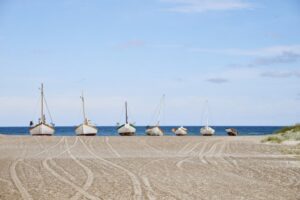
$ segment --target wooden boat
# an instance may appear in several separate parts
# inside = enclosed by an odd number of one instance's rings
[[[236,129],[232,128],[227,128],[229,129],[225,129],[225,130],[229,136],[237,136],[238,135],[238,131]]]
[[[204,136],[213,136],[215,132],[215,130],[207,125],[206,126],[201,128],[200,131],[200,133]]]
[[[172,131],[176,136],[186,136],[188,134],[188,130],[182,126],[178,128],[173,128]]]
[[[84,122],[75,128],[75,132],[77,136],[95,136],[97,134],[98,130],[96,126],[90,122],[86,116],[85,109],[85,102],[83,94],[82,95],[81,97],[80,97],[82,101],[83,120],[83,121]]]
[[[146,129],[145,134],[149,136],[162,136],[164,135],[164,131],[160,128],[160,124],[161,112],[163,108],[164,105],[165,95],[163,95],[160,101],[158,108],[157,113],[155,113],[155,117],[156,115],[157,120],[156,124],[152,126],[147,126]]]
[[[41,84],[41,89],[40,87],[41,93],[41,115],[39,119],[37,124],[35,126],[34,124],[31,120],[30,125],[29,131],[32,136],[52,136],[55,132],[54,125],[53,123],[49,124],[46,123],[46,118],[44,112],[44,103],[46,103],[44,97],[44,91],[43,84]],[[51,116],[50,117],[51,119]]]
[[[164,135],[164,131],[159,127],[159,124],[155,126],[147,126],[146,128],[146,132],[145,130],[146,135],[151,136],[162,136]]]
[[[119,135],[124,136],[131,136],[135,135],[136,129],[134,125],[129,123],[128,120],[127,103],[126,101],[125,103],[125,124],[124,124],[120,126],[118,126],[117,130]]]

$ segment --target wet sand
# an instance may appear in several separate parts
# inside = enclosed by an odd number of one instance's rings
[[[262,137],[252,136],[230,137],[130,137],[42,137],[20,136],[8,136],[0,135],[0,199],[70,199],[74,200],[83,199],[188,199],[220,199],[224,200],[245,199],[295,200],[300,198],[300,160],[298,156],[282,154],[281,148],[288,148],[281,145],[260,144]]]

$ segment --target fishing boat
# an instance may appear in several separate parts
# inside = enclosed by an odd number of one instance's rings
[[[201,135],[206,136],[210,136],[214,135],[215,131],[213,128],[209,127],[208,118],[208,103],[206,100],[206,110],[207,108],[206,117],[206,125],[200,129],[200,131]]]
[[[207,125],[208,126],[203,127],[200,129],[200,133],[204,136],[210,136],[214,135],[215,131],[215,130]]]
[[[46,118],[44,112],[44,102],[45,104],[48,109],[47,102],[45,101],[43,84],[41,84],[41,89],[40,87],[41,93],[41,115],[39,119],[37,124],[34,124],[32,120],[30,123],[30,126],[29,131],[32,136],[52,136],[55,132],[54,124],[53,123],[49,124],[46,123]],[[51,119],[51,114],[50,117]]]
[[[238,131],[236,129],[232,128],[227,128],[229,129],[225,129],[225,130],[229,136],[237,136],[238,135]]]
[[[165,95],[163,95],[160,101],[157,111],[157,113],[155,113],[156,117],[157,117],[157,121],[155,125],[151,126],[147,126],[145,131],[146,135],[151,136],[162,136],[164,135],[164,131],[160,128],[160,124],[161,112],[164,105]]]
[[[128,117],[127,104],[127,100],[125,103],[125,124],[122,125],[117,127],[118,134],[122,136],[131,136],[135,135],[136,129],[134,125],[128,122]]]
[[[91,122],[86,116],[85,107],[85,100],[82,92],[82,96],[80,97],[82,102],[83,121],[83,123],[76,127],[75,130],[76,135],[81,136],[94,136],[96,135],[98,131],[97,127],[93,124]]]
[[[146,135],[151,136],[162,136],[164,135],[164,131],[160,128],[159,124],[155,126],[146,126],[146,132],[145,130]]]
[[[183,127],[182,125],[181,127],[177,128],[173,128],[172,131],[176,136],[186,136],[188,133],[188,129]]]

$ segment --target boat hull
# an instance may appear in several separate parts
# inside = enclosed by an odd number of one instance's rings
[[[201,135],[206,136],[213,136],[215,132],[215,130],[210,127],[204,127],[200,129],[200,131]]]
[[[174,131],[174,132],[176,136],[186,136],[187,134],[187,129],[186,129],[182,127],[178,128]]]
[[[44,123],[40,123],[33,127],[31,127],[29,131],[32,136],[52,136],[55,132],[55,128],[50,125]]]
[[[227,134],[230,136],[237,136],[238,135],[238,131],[235,129],[229,128],[231,129],[226,129]]]
[[[147,128],[145,133],[147,134],[145,135],[152,136],[163,136],[164,134],[163,130],[159,127],[157,126],[153,127],[151,127]]]
[[[79,125],[77,128],[76,126],[75,132],[77,136],[93,136],[97,135],[98,131],[99,130],[95,127],[90,125],[84,124]]]
[[[129,124],[125,124],[123,125],[118,127],[117,130],[119,135],[122,136],[131,136],[135,135],[136,129],[133,125]]]

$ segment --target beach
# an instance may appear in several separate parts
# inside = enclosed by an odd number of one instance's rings
[[[199,136],[177,137],[168,136],[160,137],[148,137],[144,136],[132,137],[107,136],[87,137],[63,136],[41,137],[0,135],[0,199],[117,199],[203,199],[220,199],[224,200],[245,199],[272,199],[293,200],[300,199],[300,158],[296,155],[286,154],[281,151],[290,146],[265,144],[261,143],[263,136],[247,136],[229,137],[225,136],[207,137]]]

